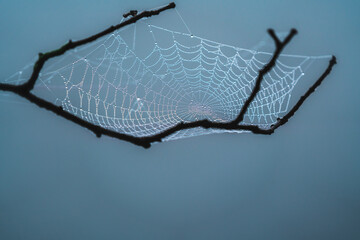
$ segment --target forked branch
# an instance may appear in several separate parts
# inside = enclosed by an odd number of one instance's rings
[[[291,118],[304,102],[315,90],[330,73],[336,62],[335,56],[332,57],[327,68],[320,77],[297,102],[291,110],[268,129],[263,129],[256,125],[245,125],[241,124],[250,105],[260,90],[264,76],[271,71],[276,64],[277,59],[285,47],[291,40],[297,32],[293,28],[283,42],[279,39],[271,28],[268,32],[274,41],[276,47],[273,55],[269,62],[260,70],[254,88],[242,107],[236,119],[228,122],[222,123],[206,120],[202,120],[190,122],[182,122],[168,129],[156,134],[145,137],[137,137],[127,134],[116,132],[88,122],[66,111],[61,107],[36,96],[31,92],[46,61],[52,58],[63,55],[67,51],[94,41],[123,27],[136,22],[145,17],[150,17],[158,14],[168,9],[175,8],[175,3],[171,3],[166,6],[153,11],[144,11],[138,14],[136,10],[133,10],[128,13],[124,14],[125,18],[131,16],[129,19],[117,25],[111,27],[99,33],[79,41],[70,41],[66,44],[58,49],[44,54],[40,53],[37,61],[34,66],[30,79],[25,83],[21,85],[16,85],[0,83],[0,90],[5,91],[12,92],[24,98],[40,107],[48,110],[72,122],[90,130],[99,138],[103,135],[130,142],[148,149],[153,142],[160,142],[165,138],[179,131],[199,127],[207,129],[242,130],[250,131],[256,134],[261,134],[270,135],[279,127],[285,124]]]
[[[292,29],[284,41],[281,42],[276,35],[273,29],[269,29],[268,32],[269,34],[273,39],[275,43],[276,47],[276,49],[271,59],[259,72],[259,74],[255,82],[255,85],[251,93],[247,99],[242,107],[240,112],[238,116],[232,123],[236,125],[243,121],[245,113],[246,113],[250,105],[253,101],[259,91],[260,91],[261,83],[263,79],[264,75],[271,71],[271,70],[275,65],[278,58],[283,49],[291,40],[297,32],[297,30],[296,29]]]

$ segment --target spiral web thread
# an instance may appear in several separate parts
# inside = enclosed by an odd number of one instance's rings
[[[150,37],[145,40],[153,43],[143,58],[135,50],[136,24],[134,28],[134,36],[131,44],[123,38],[121,29],[92,43],[82,46],[48,62],[40,74],[34,91],[59,105],[67,111],[87,121],[105,128],[139,137],[153,135],[182,122],[189,122],[204,119],[220,122],[227,122],[235,119],[254,86],[259,70],[268,62],[272,54],[230,46],[188,34],[174,31],[146,23],[146,28]],[[263,128],[268,128],[283,114],[288,110],[292,90],[307,68],[314,60],[328,58],[329,56],[314,57],[289,55],[281,55],[274,68],[264,78],[259,92],[246,113],[243,123],[257,125]],[[196,128],[180,131],[164,139],[169,140],[221,132],[243,132]],[[30,65],[10,78],[7,82],[22,82],[24,72],[32,70]],[[158,41],[166,35],[166,41]]]

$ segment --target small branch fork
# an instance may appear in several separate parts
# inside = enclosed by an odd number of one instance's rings
[[[276,61],[284,48],[298,32],[293,28],[284,41],[280,41],[273,30],[269,28],[268,32],[274,41],[276,48],[272,57],[268,63],[260,70],[253,89],[251,93],[243,105],[237,118],[229,122],[223,123],[215,122],[207,120],[202,120],[191,122],[181,122],[174,126],[154,135],[143,137],[137,137],[107,129],[84,120],[66,111],[61,107],[36,96],[31,92],[46,61],[52,58],[63,55],[66,52],[77,47],[94,41],[123,27],[136,22],[143,18],[157,15],[166,10],[176,8],[173,2],[165,6],[156,10],[148,11],[144,11],[138,14],[136,10],[133,10],[128,13],[124,14],[125,18],[132,16],[127,20],[117,25],[111,27],[99,33],[79,41],[70,41],[58,49],[44,54],[39,52],[39,57],[34,66],[32,74],[29,80],[25,83],[21,85],[16,85],[0,83],[0,90],[5,91],[12,92],[24,98],[40,107],[52,112],[62,117],[91,131],[98,137],[104,135],[129,142],[145,148],[149,148],[153,142],[162,142],[163,139],[179,131],[199,127],[206,129],[243,130],[258,134],[271,135],[278,128],[286,123],[291,118],[304,102],[315,90],[331,72],[333,67],[336,63],[336,57],[333,56],[324,72],[319,78],[307,91],[284,117],[280,118],[268,129],[263,129],[255,125],[247,125],[241,124],[250,105],[260,90],[262,81],[265,75],[276,65]]]

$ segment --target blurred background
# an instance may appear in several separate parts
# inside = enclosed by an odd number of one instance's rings
[[[307,55],[336,55],[339,60],[332,73],[289,122],[270,137],[247,134],[218,134],[185,139],[157,144],[147,151],[128,143],[105,137],[98,139],[90,132],[80,127],[13,95],[0,96],[0,239],[306,239],[360,239],[360,164],[358,147],[360,140],[359,82],[357,74],[360,33],[360,3],[356,1],[277,1],[197,1],[179,0],[176,7],[194,35],[235,46],[251,48],[265,38],[268,27],[284,33],[294,26],[299,32],[284,53]],[[4,79],[23,68],[39,53],[55,49],[70,39],[82,39],[122,20],[122,14],[132,9],[151,9],[169,3],[162,0],[143,1],[45,0],[20,0],[8,1],[0,0],[0,79]],[[166,21],[176,13],[173,9],[153,18],[159,22]],[[173,28],[185,32],[186,28],[180,23]]]

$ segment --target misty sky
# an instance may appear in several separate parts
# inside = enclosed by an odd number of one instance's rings
[[[20,97],[0,95],[0,239],[142,239],[327,239],[360,239],[360,162],[359,158],[360,84],[358,77],[360,30],[360,1],[281,1],[249,1],[181,0],[176,2],[178,10],[194,34],[215,41],[246,48],[250,48],[263,39],[269,27],[284,33],[294,26],[300,32],[286,49],[286,53],[308,55],[336,55],[339,61],[332,73],[289,122],[270,137],[247,134],[225,134],[197,137],[157,144],[147,151],[128,143],[105,137],[98,139],[92,133],[29,103]],[[50,0],[14,1],[0,0],[0,81],[21,69],[39,53],[53,50],[70,39],[81,39],[119,22],[123,13],[131,9],[148,9],[167,4],[163,0],[141,1]],[[159,22],[168,20],[177,12],[169,11],[157,17]],[[179,31],[185,31],[184,26],[178,24]]]

